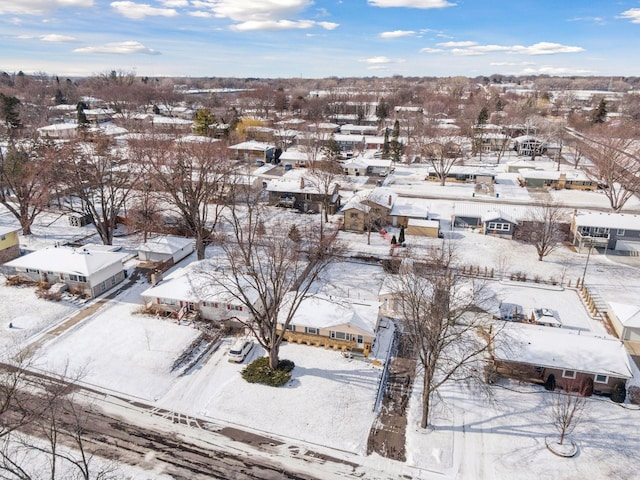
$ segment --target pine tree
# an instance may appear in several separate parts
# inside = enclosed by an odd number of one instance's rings
[[[402,225],[400,231],[399,235],[399,239],[398,239],[400,244],[404,244],[405,240],[405,227],[403,226]]]
[[[391,136],[390,145],[391,152],[391,157],[393,162],[399,162],[401,158],[403,147],[402,143],[399,139],[400,131],[400,125],[397,119],[394,124]]]
[[[602,98],[599,103],[595,110],[593,111],[592,116],[592,123],[597,124],[601,124],[605,122],[608,112],[606,99]]]
[[[85,102],[79,102],[77,105],[77,123],[79,127],[83,127],[88,125],[89,123],[86,115],[84,111],[85,107],[86,109],[86,104],[83,103]]]
[[[486,125],[487,122],[489,118],[489,114],[488,110],[486,106],[484,106],[479,113],[477,119],[477,125]]]
[[[390,155],[390,154],[389,133],[387,128],[385,128],[384,139],[381,158],[384,159],[388,159]]]
[[[300,232],[297,227],[296,224],[293,224],[290,229],[288,234],[288,238],[293,242],[295,243],[299,243],[302,239]]]

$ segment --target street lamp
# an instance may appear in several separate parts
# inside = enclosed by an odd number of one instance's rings
[[[589,246],[588,253],[582,277],[581,284],[584,288],[584,283],[588,265],[592,248],[593,248],[594,244],[592,240],[589,240],[588,245]]]

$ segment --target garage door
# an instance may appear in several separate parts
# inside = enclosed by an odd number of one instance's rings
[[[615,250],[628,252],[633,255],[640,255],[640,242],[629,241],[617,240]]]
[[[633,328],[627,327],[625,330],[625,340],[632,341],[640,342],[640,328]]]

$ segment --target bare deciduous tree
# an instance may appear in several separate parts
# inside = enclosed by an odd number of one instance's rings
[[[51,191],[53,187],[52,159],[57,149],[52,145],[36,140],[25,140],[18,142],[11,142],[5,154],[0,149],[0,202],[19,220],[23,235],[30,235],[33,222],[46,206],[51,196]]]
[[[423,376],[421,427],[426,428],[430,420],[431,402],[434,395],[446,381],[468,381],[479,376],[481,368],[477,368],[477,363],[488,347],[489,330],[486,318],[482,313],[483,295],[483,284],[474,279],[462,276],[455,267],[455,249],[451,243],[445,243],[440,247],[432,247],[424,257],[416,258],[402,266],[394,287],[397,308],[404,331],[418,356]]]
[[[628,126],[614,129],[604,125],[599,128],[595,129],[586,136],[582,136],[579,141],[580,149],[591,162],[591,166],[586,168],[586,173],[592,178],[604,185],[603,191],[610,203],[611,209],[615,212],[620,211],[629,199],[640,190],[640,153],[637,146],[636,137]]]
[[[61,169],[64,174],[59,176],[69,194],[65,199],[64,206],[68,211],[90,216],[104,245],[112,245],[118,218],[122,211],[131,192],[141,175],[142,171],[137,164],[131,164],[123,152],[114,146],[111,139],[98,135],[89,137],[90,142],[79,141],[70,145],[65,155],[62,156]]]
[[[279,223],[267,224],[262,208],[251,195],[245,195],[247,202],[241,207],[235,204],[228,215],[231,231],[228,239],[221,244],[228,269],[223,277],[205,272],[201,273],[242,303],[252,318],[244,323],[254,334],[258,342],[268,353],[271,368],[277,368],[279,361],[279,349],[287,328],[301,303],[308,295],[312,284],[335,258],[336,248],[334,241],[336,232],[326,232],[321,239],[319,228],[306,226],[299,229],[301,241],[296,243],[287,235],[288,227]]]
[[[162,142],[151,145],[147,155],[155,179],[161,190],[162,195],[184,222],[188,234],[195,237],[197,257],[200,260],[205,258],[205,247],[219,220],[226,203],[225,195],[230,184],[230,172],[231,168],[225,147],[222,142],[208,141],[199,142]]]
[[[538,257],[538,261],[542,261],[544,257],[553,252],[560,244],[564,237],[561,227],[561,223],[566,217],[567,213],[565,208],[561,204],[551,201],[536,207],[531,208],[527,219],[522,227],[522,235],[526,242],[530,243],[535,247]]]
[[[425,145],[421,155],[431,166],[439,180],[441,186],[444,186],[448,175],[453,167],[461,162],[463,153],[461,148],[456,141],[456,137],[446,136],[441,136],[434,139],[429,143]]]
[[[551,422],[558,432],[559,436],[559,444],[562,445],[566,436],[571,434],[580,422],[582,413],[585,407],[586,399],[581,390],[580,386],[574,383],[568,383],[564,391],[556,391],[552,394],[551,407],[549,414]]]

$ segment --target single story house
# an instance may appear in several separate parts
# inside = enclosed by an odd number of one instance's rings
[[[557,189],[567,189],[588,190],[592,191],[597,189],[598,182],[589,178],[582,170],[574,170],[565,172],[554,170],[545,170],[526,168],[519,169],[519,182],[521,185],[533,188],[543,188],[545,187]]]
[[[514,233],[515,227],[530,216],[530,208],[522,206],[498,205],[470,202],[454,202],[454,213],[452,219],[452,225],[456,227],[471,228],[480,230],[486,234],[497,235],[511,238]]]
[[[0,264],[7,262],[20,256],[19,239],[18,234],[22,228],[13,226],[0,226]]]
[[[471,166],[453,165],[450,169],[445,178],[446,181],[460,182],[465,183],[484,183],[491,184],[495,183],[496,173],[491,170]],[[440,181],[440,178],[434,169],[430,166],[426,179],[428,181]]]
[[[227,147],[232,151],[233,156],[237,160],[243,160],[253,162],[258,161],[262,161],[269,164],[275,160],[275,146],[272,144],[254,141],[247,141]]]
[[[167,314],[175,314],[180,318],[188,313],[198,313],[201,318],[212,321],[238,323],[250,321],[252,316],[246,306],[246,300],[253,305],[258,305],[258,295],[248,282],[239,292],[234,285],[222,271],[216,270],[217,266],[206,260],[191,263],[185,267],[178,269],[154,286],[142,292],[141,296],[146,306],[155,311]]]
[[[5,266],[15,269],[16,275],[29,280],[38,282],[57,283],[65,283],[71,291],[78,292],[93,297],[98,296],[124,280],[125,276],[123,262],[127,254],[109,251],[90,250],[86,248],[56,247],[49,247],[15,259],[5,264]]]
[[[340,133],[348,135],[361,135],[359,136],[368,135],[377,135],[378,131],[377,126],[373,125],[363,125],[345,124],[340,127]]]
[[[377,302],[315,294],[303,299],[286,329],[285,340],[304,344],[349,351],[361,352],[368,356],[375,340],[379,325],[379,312],[381,303]],[[289,292],[283,300],[278,319],[280,331],[284,328],[284,323],[295,293]]]
[[[496,372],[506,376],[536,383],[544,384],[550,389],[557,387],[564,389],[568,387],[584,388],[598,394],[610,394],[615,385],[619,383],[626,385],[627,380],[633,377],[628,356],[623,343],[619,340],[609,336],[595,336],[583,331],[512,322],[497,322],[494,327],[496,332],[490,348],[494,368]]]
[[[78,123],[58,123],[56,124],[48,125],[37,129],[39,136],[52,139],[71,139],[76,137],[78,133]]]
[[[581,250],[583,246],[592,246],[605,248],[611,250],[640,253],[640,215],[613,213],[603,213],[581,212],[574,211],[570,227],[571,242]]]
[[[151,262],[166,262],[171,260],[174,265],[194,251],[194,243],[193,239],[186,238],[167,235],[163,235],[148,240],[138,247],[138,256],[140,260]]]
[[[617,335],[621,340],[625,341],[640,342],[640,306],[625,304],[614,302],[609,302],[609,306],[608,315]]]

